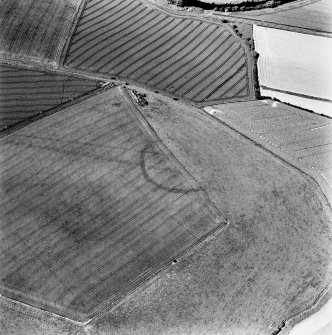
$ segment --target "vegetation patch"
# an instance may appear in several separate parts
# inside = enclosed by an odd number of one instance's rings
[[[270,8],[274,8],[280,5],[296,1],[297,0],[257,0],[245,1],[241,0],[231,1],[210,1],[188,0],[168,0],[169,3],[174,4],[180,7],[198,7],[207,10],[212,10],[226,12],[234,12],[241,11],[256,10]]]

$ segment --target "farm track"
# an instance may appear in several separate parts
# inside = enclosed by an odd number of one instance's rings
[[[3,183],[1,202],[1,269],[0,273],[2,294],[22,300],[81,321],[88,319],[109,303],[113,303],[141,283],[211,231],[220,227],[219,214],[204,193],[154,136],[142,117],[133,112],[134,105],[120,89],[116,88],[98,95],[18,130],[0,140],[2,165],[1,178]]]
[[[65,67],[132,80],[149,87],[198,103],[208,103],[221,100],[248,99],[251,93],[251,76],[249,68],[247,50],[236,36],[223,25],[196,19],[184,18],[151,8],[139,1],[119,0],[108,1],[92,0],[87,2],[70,43],[64,62]],[[219,78],[216,83],[218,90],[214,91],[209,82],[210,76]],[[200,89],[206,88],[200,95],[196,96],[191,92]],[[241,78],[232,77],[241,71]],[[228,54],[231,48],[235,53]]]
[[[0,128],[11,126],[39,114],[47,111],[68,101],[79,97],[88,92],[97,89],[97,82],[92,80],[83,79],[71,76],[63,75],[59,75],[38,71],[22,69],[8,65],[0,65],[0,104],[1,108],[0,115]]]

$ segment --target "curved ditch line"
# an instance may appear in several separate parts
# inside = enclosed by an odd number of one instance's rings
[[[201,78],[199,82],[195,83],[194,85],[190,87],[182,94],[180,95],[184,96],[186,95],[195,88],[200,85],[207,79],[211,76],[211,74],[217,71],[223,67],[236,53],[237,49],[234,54],[234,52],[225,59],[222,63],[218,65],[217,69],[209,72],[202,78]],[[242,56],[238,59],[237,59],[219,76],[217,77],[223,76],[227,71],[228,73],[229,68],[233,67],[240,59],[241,61]],[[225,56],[225,53],[221,53],[215,60],[218,60],[224,56]],[[195,96],[199,94],[207,88],[205,87],[198,92]],[[204,71],[200,71],[197,75],[191,78],[194,79]],[[210,66],[206,66],[205,70]]]
[[[119,237],[116,241],[112,242],[113,247],[114,246],[125,238],[127,238],[137,233],[137,229],[149,222],[155,219],[155,217],[166,210],[186,194],[182,194],[166,206],[160,209],[149,218],[149,219],[142,222],[137,226],[133,227],[126,235]],[[83,284],[88,279],[95,275],[95,273],[91,273],[83,277],[79,277],[80,280],[73,285],[69,286],[61,295],[59,295],[55,302],[57,302],[67,296],[71,291],[76,289]],[[104,258],[105,262],[100,265],[100,268],[104,267],[110,264],[116,256],[112,258]],[[74,270],[78,271],[82,270],[86,265],[86,263],[84,263]],[[48,294],[58,287],[60,283],[53,287],[48,291],[44,294]],[[105,252],[100,250],[97,254],[97,257],[100,257]],[[155,230],[165,222],[161,222],[160,224],[151,231],[149,233]],[[105,237],[106,239],[112,233],[108,233]],[[138,212],[135,216],[139,215]],[[191,203],[188,204],[191,205]]]
[[[146,155],[151,147],[149,144],[145,146],[141,152],[140,159],[140,164],[143,175],[146,180],[150,183],[157,187],[157,189],[161,189],[167,192],[176,193],[184,193],[197,192],[201,190],[200,188],[183,189],[179,189],[172,187],[173,188],[166,187],[161,185],[152,178],[149,175],[146,169],[145,163],[146,159]]]
[[[112,50],[108,52],[104,55],[98,60],[97,60],[89,66],[92,67],[100,61],[106,58],[111,54],[115,51],[126,45],[127,45],[132,41],[137,39],[139,37],[135,36],[114,48],[112,48]],[[145,33],[151,30],[157,26],[160,26],[163,22],[163,26],[159,27],[156,32],[158,32],[168,25],[168,23],[163,21],[166,21],[170,18],[166,16],[165,17],[158,21],[153,24],[151,25],[153,26],[148,27],[140,33],[143,37]],[[117,56],[114,56],[111,60],[107,59],[106,59],[106,63],[96,69],[97,72],[101,70],[104,66],[105,67],[110,64],[113,60],[117,58]],[[149,37],[155,34],[155,32],[150,33],[152,34],[146,36],[142,41],[144,41]],[[149,22],[153,22],[153,21],[161,18],[158,16],[156,16]],[[129,48],[125,49],[125,51],[126,51],[130,50],[130,46]],[[140,43],[140,41],[136,43],[136,45]],[[119,38],[124,40],[124,37]],[[135,32],[138,30],[136,28]]]
[[[76,52],[80,49],[84,49],[87,44],[88,48],[83,52],[88,52],[96,46],[104,42],[112,37],[108,35],[100,40],[98,39],[102,36],[107,33],[108,34],[119,27],[126,26],[119,31],[120,33],[129,28],[133,25],[145,18],[148,14],[143,15],[142,17],[134,18],[130,12],[126,12],[111,22],[111,25],[118,21],[121,22],[114,26],[110,29],[105,32],[102,30],[110,25],[109,21],[105,18],[106,23],[101,26],[98,26],[98,23],[95,24],[96,28],[91,31],[89,29],[87,34],[85,30],[81,31],[83,35],[76,39],[76,37],[79,33],[76,34],[73,39],[73,43],[70,46],[68,57]],[[127,16],[131,17],[124,23],[121,19]],[[143,8],[135,14],[139,15],[146,10]],[[70,61],[71,63],[81,56],[82,50],[81,53],[72,60]],[[89,37],[96,32],[100,32],[96,37]],[[79,41],[84,40],[82,43],[75,47],[77,48],[73,48]],[[89,45],[92,40],[96,42],[90,46]],[[135,10],[140,6],[138,5],[131,10]],[[111,13],[108,17],[112,17]],[[132,23],[129,21],[134,20]]]
[[[146,249],[144,249],[141,253],[137,254],[135,252],[135,258],[128,261],[110,274],[106,274],[106,276],[97,284],[101,285],[104,281],[109,280],[110,277],[114,276],[114,274],[125,267],[143,253],[152,248],[154,245],[159,243],[159,241],[156,241]],[[75,286],[71,288],[65,292],[56,300],[57,302],[64,297],[69,294],[72,289],[76,289],[85,281],[96,274],[92,273],[85,278]],[[161,221],[161,223],[142,237],[142,238],[146,238],[152,233],[161,227],[165,223]],[[90,290],[82,295],[73,300],[70,304],[71,305],[75,304],[76,301],[82,299],[90,293]],[[114,259],[118,257],[118,254],[112,258],[107,260],[102,266],[103,267],[108,266]],[[182,227],[178,225],[169,232],[165,236],[173,234],[174,230],[181,228]],[[179,210],[182,211],[187,209],[193,204],[191,202]],[[149,221],[153,219],[163,211],[163,209],[152,216]],[[170,216],[169,219],[175,219],[179,212],[179,211]],[[129,236],[136,233],[138,227],[135,228]],[[193,213],[190,218],[198,214]],[[183,194],[177,199],[177,200],[184,196]],[[137,244],[139,242],[135,242],[133,245]],[[189,234],[189,231],[185,233]],[[116,242],[122,241],[121,240]]]
[[[97,37],[93,39],[97,42],[92,45],[87,48],[89,49],[84,50],[84,54],[92,50],[97,47],[97,53],[102,53],[105,49],[109,48],[115,43],[124,39],[128,36],[132,35],[136,31],[143,28],[157,18],[157,16],[152,16],[154,11],[147,11],[144,9],[141,11],[146,13],[142,17],[136,18],[136,21],[129,23],[130,19],[124,24],[122,21],[118,26],[120,26],[120,30],[116,32],[116,35],[119,35],[119,37],[112,41],[112,38],[114,38],[115,34],[109,35],[109,31],[105,32],[106,37],[99,41]],[[92,57],[88,56],[75,67],[79,67]],[[96,63],[100,61],[109,54],[107,53],[99,58],[92,64],[93,67]],[[82,50],[79,55],[75,59],[82,57]],[[136,22],[140,22],[140,25],[135,26]],[[128,31],[126,34],[122,35],[123,31]],[[144,19],[150,16],[152,17],[148,20]],[[108,42],[104,45],[105,40]],[[126,24],[128,24],[127,26],[123,27]],[[115,30],[111,29],[110,31]],[[108,41],[111,40],[111,42]],[[101,36],[104,34],[100,35]]]
[[[127,62],[130,58],[135,57],[135,55],[143,50],[148,48],[153,44],[159,41],[160,36],[156,36],[156,39],[152,41],[146,45],[143,46],[132,54],[126,58],[125,58],[108,70],[111,71],[116,67],[117,67],[125,62]],[[162,45],[158,45],[152,49],[148,49],[148,50],[149,51],[139,58],[134,59],[133,63],[129,63],[130,65],[127,65],[120,73],[122,72],[131,65],[131,64],[136,63],[143,58],[149,53],[151,54],[153,52],[160,48]],[[170,33],[175,29],[179,27],[179,26],[184,22],[180,20],[173,28],[171,24],[175,19],[168,24],[168,31],[163,31],[163,36]],[[164,45],[165,44],[175,37],[171,35],[163,44]],[[121,56],[124,52],[121,53],[121,54],[117,56],[117,57]],[[140,43],[139,41],[134,47]],[[187,28],[183,28],[181,29],[185,29]]]
[[[235,61],[228,66],[220,75],[211,82],[210,81],[209,85],[213,86],[212,85],[224,76],[229,72],[231,68],[235,67],[242,59],[242,55],[241,54],[239,58],[235,58]],[[220,67],[224,66],[230,59],[234,57],[239,50],[241,48],[238,48],[234,50],[232,54],[228,56],[226,60],[218,67]],[[204,91],[208,89],[208,87],[204,86],[203,88],[192,97],[189,99],[193,99],[195,101],[194,99],[198,96],[202,94]],[[201,82],[195,85],[196,86],[200,84],[210,76],[211,73],[209,73]],[[222,86],[224,84],[223,82]]]
[[[170,41],[175,39],[175,37],[171,35],[170,38],[165,41],[162,45],[158,45],[153,49],[150,52],[149,50],[143,55],[141,57],[130,63],[119,73],[121,73],[125,71],[137,62],[139,62],[144,58],[151,55],[153,53],[159,49],[165,46],[169,45]],[[179,42],[176,42],[163,51],[158,53],[157,55],[152,58],[150,58],[142,64],[140,64],[140,67],[133,70],[126,76],[130,77],[134,73],[145,66],[146,65],[150,63],[161,55],[166,53],[181,41],[187,37],[191,32],[189,32],[179,40]],[[189,27],[193,22],[194,21],[190,21],[187,25],[182,28],[182,32],[188,29]],[[185,20],[181,20],[181,24],[186,21]]]
[[[208,42],[208,45],[201,50],[195,57],[199,57],[201,54],[205,52],[205,49],[210,47],[217,40],[224,34],[224,30],[222,33],[217,35],[211,42]],[[166,80],[174,74],[180,70],[177,66],[174,70],[165,77],[164,77],[155,84],[156,86],[160,84],[162,82]],[[192,51],[193,50],[197,48],[197,45],[193,45],[190,51],[189,49],[186,54],[185,54],[181,57],[177,59],[176,60],[177,63],[186,58]],[[174,67],[174,63],[171,63],[164,69],[157,74],[153,75],[148,81],[149,81],[165,71],[171,67]],[[190,58],[185,63],[181,65],[182,68],[192,62],[192,58]],[[214,31],[206,37],[207,41],[208,37],[212,35],[218,28],[217,26]]]
[[[236,82],[224,92],[222,93],[220,97],[216,98],[219,99],[224,96],[237,85],[244,79],[247,73],[245,73],[242,77],[241,76],[237,82]],[[232,77],[237,75],[238,73],[244,69],[246,69],[246,63],[244,63],[244,64],[240,66],[236,72],[232,75]],[[212,92],[214,93],[210,93],[209,96],[204,99],[204,100],[208,98],[216,92]],[[221,88],[223,85],[220,87]]]
[[[203,29],[202,31],[198,33],[198,35],[194,37],[185,43],[182,47],[177,50],[176,50],[169,56],[164,60],[152,67],[147,69],[144,73],[139,76],[138,79],[141,78],[147,74],[151,71],[158,67],[162,64],[166,62],[170,59],[176,54],[182,52],[187,46],[191,44],[193,40],[199,37],[204,31]],[[181,45],[183,40],[184,40],[198,28],[202,25],[201,21],[197,26],[193,28],[187,33],[178,41],[170,46],[163,52],[158,54],[154,57],[150,59],[149,59],[140,67],[142,68],[146,66],[148,64],[162,55],[168,53],[170,50],[175,48],[180,42]],[[128,76],[130,76],[137,71],[138,71],[138,69],[134,69]],[[194,22],[195,21],[191,20],[189,25],[185,28],[188,29],[190,25],[194,23]]]
[[[193,66],[180,76],[184,77],[185,76],[196,68],[200,68],[200,65],[213,55],[220,48],[231,38],[231,34],[229,36],[214,48],[206,57],[202,59],[198,65],[194,66]],[[204,68],[200,69],[199,73],[194,74],[190,77],[183,83],[179,86],[176,86],[176,88],[172,90],[169,91],[173,92],[175,90],[177,91],[187,84],[189,82],[198,76],[211,66],[211,64],[221,58],[224,55],[221,53],[219,53],[218,57],[212,59]],[[178,80],[182,78],[177,78],[176,80],[166,86],[165,89],[171,85],[172,85]]]
[[[122,51],[118,54],[107,60],[107,63],[102,67],[105,67],[112,63],[112,62],[118,58],[121,58],[122,55],[126,53],[130,50],[143,43],[151,37],[155,35],[157,35],[155,40],[147,44],[146,44],[137,51],[134,53],[138,52],[152,44],[158,41],[159,36],[157,34],[161,31],[168,27],[170,25],[175,21],[174,17],[170,22],[166,22],[156,30],[151,32],[151,34],[149,34],[145,35],[143,39],[136,42],[135,44],[131,45],[126,49]],[[126,60],[121,60],[120,62],[109,69],[107,71],[109,72],[117,66],[125,61]],[[120,48],[124,45],[128,45],[127,41],[126,43],[123,44],[112,50],[116,50]],[[170,29],[175,29],[178,24],[174,27],[170,26]],[[132,39],[128,41],[128,42],[137,39],[137,37],[136,37]],[[164,32],[162,32],[163,36]]]

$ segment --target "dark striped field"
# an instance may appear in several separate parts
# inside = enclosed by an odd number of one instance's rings
[[[107,301],[114,302],[130,291],[212,230],[221,226],[221,218],[202,190],[152,134],[147,125],[123,91],[118,88],[93,97],[67,109],[39,120],[1,139],[1,212],[0,273],[2,294],[10,295],[76,319],[84,319],[92,315]]]
[[[55,66],[59,61],[60,57],[71,29],[79,12],[82,0],[0,0],[0,57],[21,61],[25,61],[43,63],[51,63]]]
[[[95,81],[31,70],[27,70],[5,65],[0,65],[0,128],[12,125],[33,116],[62,104],[70,99],[75,98],[91,90],[96,89],[97,85]]]
[[[249,96],[250,92],[249,72],[246,51],[237,38],[224,26],[187,18],[173,16],[148,7],[143,3],[137,0],[89,0],[86,5],[70,44],[68,52],[66,56],[65,65],[82,70],[86,70],[130,79],[184,98],[197,102],[217,101],[227,99],[242,99]]]

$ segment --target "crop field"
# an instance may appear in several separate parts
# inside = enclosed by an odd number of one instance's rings
[[[231,14],[254,19],[256,19],[263,23],[268,23],[280,25],[284,25],[285,29],[300,29],[311,30],[312,32],[332,34],[332,22],[331,18],[332,8],[332,2],[329,0],[309,0],[307,1],[302,1],[289,5],[269,10],[235,13]]]
[[[50,73],[23,69],[7,65],[0,65],[0,129],[12,125],[53,108],[71,99],[76,98],[89,91],[96,89],[97,85],[95,81]]]
[[[159,270],[188,248],[214,230],[224,226],[222,218],[203,191],[168,151],[161,145],[123,90],[116,88],[93,97],[81,103],[37,121],[1,139],[1,235],[0,250],[1,260],[0,273],[2,294],[27,301],[75,319],[84,320],[93,314],[106,303],[113,303]]]
[[[22,61],[57,64],[59,60],[67,38],[73,25],[80,8],[81,0],[68,0],[64,1],[52,0],[0,0],[0,58],[7,58]]]
[[[332,186],[332,146],[331,142],[332,128],[332,120],[323,116],[311,113],[277,102],[270,100],[263,101],[255,101],[212,106],[215,110],[214,115],[224,120],[230,120],[233,124],[238,125],[242,128],[247,129],[267,140],[273,146],[283,150],[296,159],[316,169]]]
[[[279,90],[292,96],[292,102],[297,94],[315,100],[321,100],[326,102],[325,107],[325,111],[328,116],[331,112],[332,92],[331,80],[332,76],[332,64],[330,59],[332,48],[332,42],[331,38],[293,32],[284,30],[262,27],[254,25],[255,50],[259,53],[258,64],[258,70],[260,85],[265,89],[270,90]],[[324,109],[316,112],[324,113]]]
[[[118,0],[92,0],[87,2],[72,39],[65,60],[65,65],[69,67],[93,72],[97,72],[121,78],[127,78],[143,84],[195,102],[205,102],[231,99],[242,100],[250,96],[250,73],[246,51],[239,39],[224,26],[193,19],[177,17],[148,7],[140,1]]]

